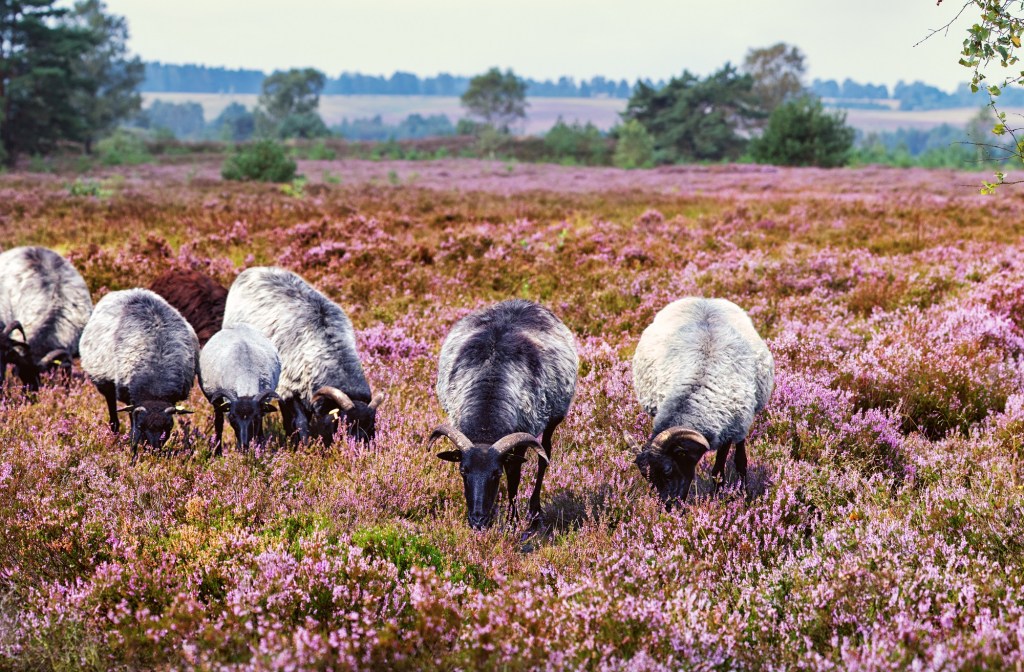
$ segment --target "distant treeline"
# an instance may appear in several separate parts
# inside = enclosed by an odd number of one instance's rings
[[[825,80],[815,79],[809,88],[813,94],[847,108],[878,109],[891,109],[884,101],[896,101],[898,110],[928,110],[986,106],[989,101],[987,93],[983,91],[972,93],[968,84],[964,83],[951,93],[919,81],[911,83],[900,82],[890,91],[886,85],[862,84],[846,78],[841,84],[835,80]],[[999,102],[1004,106],[1024,106],[1024,88],[1005,88]]]
[[[191,65],[180,65],[146,62],[145,67],[145,79],[141,87],[142,92],[225,93],[258,94],[266,74],[260,70],[232,69]],[[422,78],[412,73],[396,72],[389,77],[347,73],[328,79],[321,93],[331,95],[396,95],[461,96],[468,88],[470,77],[445,74]],[[561,77],[556,81],[527,79],[527,96],[542,97],[594,97],[629,98],[633,87],[625,80],[615,81],[598,76],[588,80],[579,82],[569,77]]]

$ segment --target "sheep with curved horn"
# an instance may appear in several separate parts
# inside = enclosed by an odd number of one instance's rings
[[[345,311],[294,273],[273,266],[246,269],[236,279],[229,290],[225,308],[224,329],[240,323],[248,323],[268,338],[277,349],[281,360],[281,373],[277,389],[286,433],[299,439],[318,437],[329,447],[343,419],[350,435],[363,440],[373,439],[376,427],[376,412],[386,397],[382,393],[372,395],[356,350],[354,329]]]
[[[634,460],[642,474],[655,488],[667,509],[686,499],[693,481],[697,463],[706,452],[716,451],[713,475],[717,483],[721,482],[729,449],[735,444],[734,464],[744,483],[747,471],[746,438],[755,415],[766,406],[774,386],[774,359],[745,311],[727,300],[689,297],[673,302],[660,311],[641,336],[633,360],[634,387],[641,405],[654,419],[653,434]]]
[[[80,345],[82,367],[107,402],[111,430],[117,434],[120,427],[118,413],[129,413],[131,427],[130,436],[133,460],[137,455],[138,444],[145,443],[158,449],[166,442],[172,430],[174,415],[192,413],[177,405],[189,395],[199,365],[199,345],[195,332],[178,312],[157,294],[144,288],[110,292],[99,301],[82,334]],[[118,400],[128,405],[120,409],[115,408]]]
[[[214,333],[200,354],[200,379],[203,392],[214,408],[214,422],[216,441],[215,455],[222,453],[224,421],[226,417],[235,434],[237,449],[244,450],[249,447],[253,439],[263,440],[263,417],[276,411],[270,401],[278,399],[276,392],[281,370],[281,362],[277,350],[265,336],[248,324],[240,323]]]
[[[518,518],[516,499],[527,449],[535,451],[539,458],[538,473],[528,509],[532,527],[541,524],[540,495],[544,476],[552,454],[551,442],[554,430],[564,420],[574,397],[579,360],[572,333],[550,310],[529,301],[510,300],[475,312],[461,319],[446,336],[440,355],[436,394],[450,421],[438,426],[431,435],[428,446],[445,437],[454,444],[454,449],[440,452],[438,458],[459,464],[467,505],[468,522],[473,529],[483,529],[492,523],[502,471],[506,475],[509,499],[508,522],[512,525]]]
[[[43,247],[17,247],[0,254],[0,324],[5,325],[0,343],[0,383],[7,363],[13,363],[17,377],[31,390],[39,389],[42,374],[55,369],[70,371],[72,358],[77,355],[80,335],[92,312],[92,299],[84,280],[74,267],[58,253]],[[12,337],[14,330],[21,334],[20,342]]]

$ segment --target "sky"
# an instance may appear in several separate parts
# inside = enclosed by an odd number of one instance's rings
[[[945,35],[940,33],[915,47],[929,32],[951,21],[964,0],[884,0],[743,0],[736,2],[677,0],[519,0],[513,3],[484,0],[290,0],[286,2],[266,0],[107,0],[108,11],[128,18],[131,50],[146,60],[265,70],[313,66],[334,77],[343,71],[380,75],[401,71],[430,76],[443,72],[472,76],[494,65],[534,79],[553,79],[563,75],[585,80],[596,75],[617,79],[666,79],[687,69],[703,76],[729,62],[740,64],[749,48],[784,42],[798,46],[806,56],[807,79],[845,79],[892,86],[898,81],[920,80],[947,90],[969,79],[970,71],[957,64],[968,13]]]

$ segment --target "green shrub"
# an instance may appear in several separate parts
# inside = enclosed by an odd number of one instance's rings
[[[297,167],[295,161],[288,157],[283,146],[273,140],[265,139],[236,149],[235,153],[226,160],[222,168],[222,177],[227,180],[242,181],[255,181],[285,183],[290,182],[294,179]]]
[[[654,160],[654,141],[641,122],[634,119],[628,121],[617,129],[617,141],[612,161],[616,167],[628,169],[652,167]]]
[[[783,104],[773,112],[763,134],[750,143],[750,154],[756,162],[776,165],[797,166],[837,167],[845,165],[849,160],[856,131],[845,124],[845,112],[827,112],[818,98],[804,97]]]
[[[108,166],[125,165],[136,165],[152,161],[152,156],[148,151],[144,139],[137,134],[123,129],[119,129],[109,136],[99,141],[96,146],[101,163]]]
[[[589,122],[585,126],[577,122],[568,125],[560,118],[544,137],[544,142],[547,158],[563,163],[589,165],[607,165],[609,158],[609,153],[607,141],[598,128]]]

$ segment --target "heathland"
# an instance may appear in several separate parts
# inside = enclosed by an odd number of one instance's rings
[[[96,299],[108,291],[147,284],[169,266],[198,268],[227,284],[247,266],[274,264],[299,272],[349,311],[371,387],[389,393],[373,443],[335,442],[211,456],[212,412],[197,388],[166,454],[145,454],[133,465],[125,438],[108,433],[101,396],[81,377],[28,396],[9,380],[0,407],[0,667],[7,669],[235,669],[1011,669],[1024,663],[1024,361],[1024,199],[1011,188],[978,197],[975,174],[917,169],[781,169],[753,166],[677,166],[638,171],[444,159],[420,162],[299,162],[310,182],[279,186],[222,182],[216,166],[142,166],[80,178],[16,173],[0,176],[0,245],[39,244],[58,249],[80,269]],[[554,310],[576,334],[582,362],[575,405],[557,434],[545,485],[546,532],[523,540],[519,530],[470,531],[457,470],[425,448],[430,430],[444,418],[433,393],[439,347],[449,326],[468,311],[508,297],[533,298]],[[751,481],[713,492],[706,457],[690,505],[667,514],[637,471],[624,433],[643,441],[650,427],[632,392],[630,361],[638,336],[661,306],[684,295],[722,296],[746,308],[776,358],[776,390],[750,436]]]

